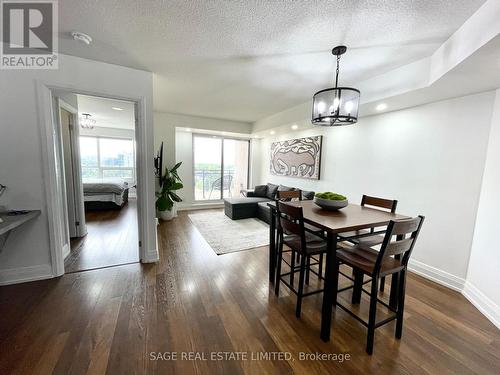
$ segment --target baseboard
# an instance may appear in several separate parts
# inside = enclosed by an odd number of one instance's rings
[[[449,288],[457,291],[462,292],[465,284],[465,280],[440,269],[433,267],[419,261],[415,260],[410,260],[408,267],[409,270],[417,274]]]
[[[466,280],[462,294],[484,315],[498,328],[500,329],[500,307],[496,304],[488,297],[481,292],[477,287],[470,283]]]
[[[141,259],[141,263],[155,263],[159,261],[159,255],[158,251],[154,250],[148,250],[150,251],[146,251],[143,258]]]
[[[43,264],[45,265],[40,265],[10,269],[0,270],[0,285],[7,285],[39,280],[53,278],[52,269],[49,264]]]
[[[70,248],[69,244],[63,247],[63,259],[66,260],[66,259],[70,254]]]
[[[220,202],[216,203],[204,203],[188,205],[182,206],[180,206],[176,209],[179,211],[193,210],[206,209],[222,208],[224,207],[224,203]]]

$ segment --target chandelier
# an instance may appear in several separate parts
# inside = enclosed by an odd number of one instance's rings
[[[332,49],[332,54],[336,56],[337,62],[335,80],[335,87],[321,90],[315,93],[313,97],[312,124],[323,126],[339,126],[353,124],[357,122],[360,96],[360,91],[354,88],[348,87],[338,87],[339,65],[341,56],[346,52],[347,46],[338,46]]]
[[[84,129],[93,129],[96,123],[96,120],[91,118],[92,117],[90,114],[86,113],[82,113],[82,115],[79,120],[80,124],[80,126]]]

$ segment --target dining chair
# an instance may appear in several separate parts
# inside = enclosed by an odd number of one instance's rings
[[[278,190],[276,195],[276,199],[280,201],[302,201],[302,190],[298,189],[283,191]],[[304,225],[305,231],[324,238],[324,232],[320,229],[306,223]],[[314,261],[317,262],[318,266],[319,277],[322,278],[323,276],[323,254],[319,254],[319,259],[313,258]],[[310,276],[310,267],[308,267],[306,273],[306,284],[310,283],[309,282]],[[294,260],[298,263],[300,262],[300,255],[297,255]],[[308,257],[307,262],[311,262],[311,257]]]
[[[303,297],[323,292],[323,288],[304,293],[305,275],[308,270],[319,276],[311,267],[317,264],[310,261],[313,255],[324,254],[327,250],[327,244],[325,240],[311,233],[305,231],[305,228],[302,207],[293,206],[285,202],[277,201],[276,207],[278,234],[279,241],[275,288],[275,295],[279,296],[280,283],[283,282],[293,293],[297,295],[296,316],[300,317]],[[290,263],[286,263],[290,266],[290,272],[281,273],[281,268],[283,260],[284,245],[288,246],[291,250],[292,258]],[[294,288],[294,278],[297,271],[299,272],[299,279],[297,289]],[[300,265],[296,266],[294,258],[296,253],[300,255]],[[289,282],[284,278],[289,277]]]
[[[423,215],[416,218],[392,221],[388,225],[380,250],[377,251],[363,244],[359,244],[338,249],[334,262],[334,284],[333,293],[335,304],[351,315],[368,328],[366,352],[371,355],[373,351],[375,329],[395,319],[396,325],[395,337],[400,339],[402,335],[406,278],[408,262],[422,226],[424,219]],[[339,268],[341,262],[366,275],[371,276],[371,292],[366,291],[361,285],[360,292],[367,293],[370,297],[369,320],[367,323],[337,300],[337,294],[350,289],[356,288],[355,284],[339,289],[338,290]],[[398,273],[398,302],[397,307],[393,307],[378,298],[378,283],[382,277]],[[376,323],[376,315],[377,303],[382,304],[394,314]]]
[[[356,244],[361,244],[372,247],[381,244],[384,239],[384,235],[374,234],[375,228],[368,230],[360,230],[347,232],[339,234],[339,240],[346,241]],[[365,195],[362,195],[361,206],[376,207],[374,208],[388,210],[392,213],[396,212],[398,202],[397,200],[393,200]],[[380,291],[384,291],[385,285],[385,278],[381,278]],[[354,275],[354,277],[359,277],[359,275]]]

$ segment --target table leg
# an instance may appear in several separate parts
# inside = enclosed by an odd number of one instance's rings
[[[330,339],[330,335],[332,315],[332,304],[334,303],[333,298],[335,282],[334,261],[336,255],[337,239],[335,234],[327,233],[327,242],[326,265],[324,287],[322,308],[321,329],[321,338],[324,342],[328,342]]]
[[[276,230],[275,225],[276,221],[276,217],[273,210],[271,210],[271,219],[269,237],[269,281],[274,284],[275,280],[276,258]]]

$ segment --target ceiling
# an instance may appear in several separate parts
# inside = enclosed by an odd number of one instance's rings
[[[120,129],[135,129],[134,103],[130,102],[104,98],[84,95],[77,95],[78,99],[78,110],[80,117],[84,113],[89,113],[96,122],[96,127],[102,127]],[[113,107],[123,109],[121,110],[112,109]]]
[[[67,54],[148,70],[154,72],[154,110],[251,122],[309,100],[315,91],[330,86],[333,81],[334,60],[329,51],[336,44],[346,44],[350,49],[342,60],[340,83],[353,85],[374,75],[383,73],[430,55],[483,4],[485,0],[418,0],[382,1],[364,0],[294,1],[151,0],[146,3],[133,0],[103,0],[98,3],[78,0],[59,2],[60,51]],[[73,41],[69,34],[73,29],[90,34],[95,41],[89,46]]]

